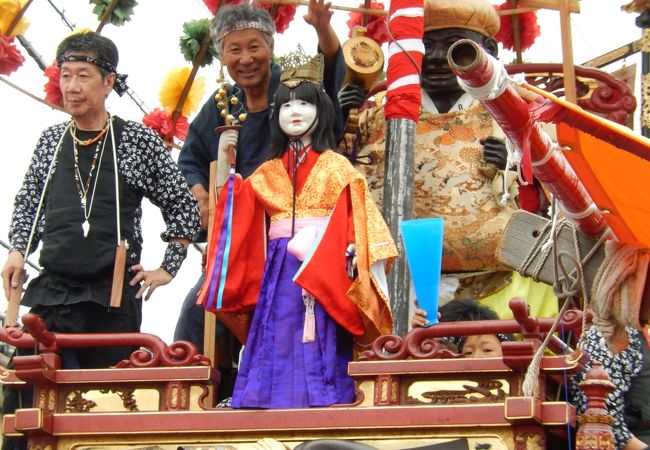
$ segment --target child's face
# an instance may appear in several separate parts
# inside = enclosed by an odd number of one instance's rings
[[[495,357],[499,357],[503,355],[500,340],[494,335],[473,335],[467,337],[463,346],[462,354],[467,357],[480,358]]]
[[[316,105],[303,100],[293,99],[281,105],[278,118],[281,130],[289,136],[292,137],[300,136],[307,137],[311,135],[310,130],[314,130],[316,123]],[[302,142],[306,143],[304,138]]]

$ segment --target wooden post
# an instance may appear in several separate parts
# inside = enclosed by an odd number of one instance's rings
[[[387,123],[385,168],[383,197],[384,201],[383,209],[384,217],[395,241],[399,255],[388,277],[388,287],[394,319],[394,326],[393,333],[402,336],[408,331],[408,309],[410,277],[399,227],[401,221],[411,219],[413,206],[414,155],[415,139],[415,122],[409,119],[388,119]]]
[[[568,0],[560,0],[560,22],[562,42],[563,65],[563,69],[565,96],[566,100],[573,103],[577,102],[576,85],[572,46],[570,7]]]
[[[642,95],[641,104],[641,131],[644,137],[650,137],[650,94],[648,94],[647,88],[650,84],[650,10],[645,10],[636,18],[635,22],[642,30],[641,46],[640,44],[642,58],[641,67],[641,91]]]
[[[212,361],[212,367],[219,368],[219,357],[216,345],[216,317],[214,313],[205,310],[204,315],[204,349],[203,354]],[[214,207],[215,199],[217,194],[215,189],[217,166],[217,161],[210,162],[209,193],[209,208],[208,233],[207,242],[210,242],[211,232],[214,215]],[[214,406],[216,398],[216,389],[211,385],[209,398],[212,403],[211,406]]]

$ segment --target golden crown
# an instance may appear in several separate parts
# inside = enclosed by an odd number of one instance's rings
[[[312,57],[308,56],[304,51],[299,44],[297,50],[286,55],[276,59],[282,70],[280,81],[284,84],[291,88],[296,86],[305,81],[319,84],[322,82],[324,71],[324,58],[322,54],[318,54]]]

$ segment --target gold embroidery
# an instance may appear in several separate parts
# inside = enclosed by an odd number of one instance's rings
[[[503,137],[502,131],[495,126],[492,118],[479,103],[475,103],[465,110],[443,114],[434,114],[422,111],[416,128],[415,147],[415,166],[413,196],[413,218],[440,217],[445,218],[443,265],[443,272],[490,270],[499,269],[495,254],[502,230],[516,207],[513,197],[504,207],[499,205],[493,191],[492,182],[480,170],[483,163],[480,139],[493,135]],[[371,164],[354,166],[368,178],[368,186],[380,210],[383,204],[384,155],[385,139],[385,123],[383,106],[363,113],[359,122],[364,144],[358,155],[363,160],[370,158]]]

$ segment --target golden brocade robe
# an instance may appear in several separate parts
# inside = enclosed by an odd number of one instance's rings
[[[420,119],[416,127],[415,146],[415,164],[413,200],[413,218],[441,217],[445,219],[442,268],[444,272],[476,271],[502,269],[496,261],[496,251],[500,236],[508,220],[517,207],[512,197],[504,206],[500,205],[493,191],[492,180],[486,177],[480,169],[483,164],[481,138],[504,135],[491,116],[477,101],[467,109],[441,114],[421,110]],[[385,133],[385,122],[383,105],[363,112],[360,121],[363,145],[358,156],[362,162],[354,167],[366,176],[374,199],[381,209],[383,192]]]

